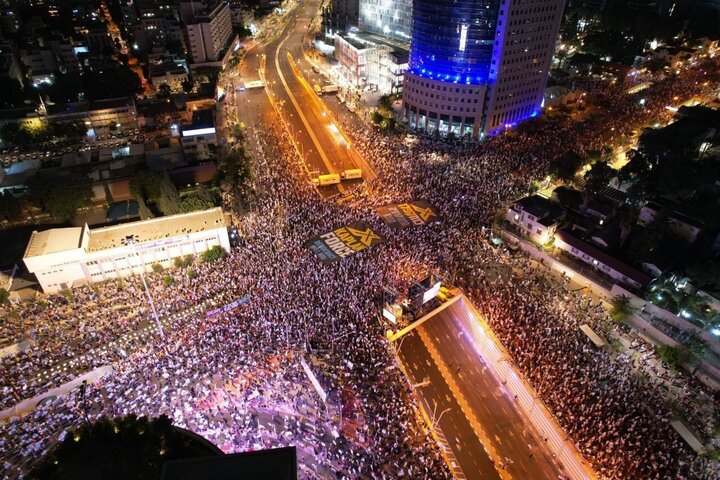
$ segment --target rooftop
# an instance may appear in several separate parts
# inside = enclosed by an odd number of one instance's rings
[[[182,125],[182,130],[193,130],[205,128],[214,128],[214,117],[212,109],[203,109],[199,110],[193,111],[191,123]]]
[[[273,449],[247,452],[200,458],[193,458],[164,462],[161,480],[233,480],[237,479],[252,480],[297,480],[297,457],[295,447],[285,447]]]
[[[409,44],[395,40],[379,35],[363,31],[358,31],[356,32],[352,32],[340,34],[343,39],[352,45],[357,49],[361,49],[372,48],[378,46],[388,47],[398,58],[407,58],[409,55]]]
[[[117,97],[119,98],[106,99],[93,101],[71,102],[65,104],[49,105],[47,106],[48,116],[57,115],[68,113],[77,113],[109,109],[126,108],[134,108],[134,100],[130,97]]]
[[[596,247],[576,237],[568,231],[561,229],[555,233],[555,237],[565,243],[588,255],[588,256],[609,267],[630,279],[635,281],[641,285],[646,285],[653,279],[645,273],[639,271]]]
[[[132,237],[138,243],[151,242],[177,236],[219,228],[226,225],[223,213],[220,207],[213,209],[163,217],[89,230],[89,240],[87,250],[91,252],[120,247],[127,244],[127,238]]]
[[[547,226],[553,224],[564,215],[564,211],[552,202],[545,198],[535,195],[523,198],[515,203],[515,207],[520,207],[523,211],[535,217],[539,220],[542,220],[542,224]]]
[[[32,257],[80,248],[80,244],[82,232],[82,227],[70,227],[66,228],[55,228],[42,231],[34,231],[32,234],[24,255],[24,257]]]

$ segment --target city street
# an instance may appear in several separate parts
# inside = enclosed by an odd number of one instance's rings
[[[310,176],[342,172],[349,169],[362,168],[364,179],[374,178],[374,171],[361,157],[353,145],[349,143],[332,119],[332,114],[313,90],[308,82],[298,77],[303,64],[308,65],[302,54],[303,37],[306,35],[320,2],[316,0],[302,6],[292,7],[286,15],[286,25],[279,35],[272,37],[269,42],[257,45],[250,49],[239,69],[241,78],[239,84],[261,79],[260,70],[264,67],[262,78],[266,83],[266,89],[270,102],[256,90],[234,91],[238,119],[249,127],[254,125],[262,112],[269,113],[275,105],[286,123],[301,156],[305,161],[306,170]],[[332,196],[356,185],[357,181],[335,186],[320,187],[320,192],[326,196]],[[293,69],[293,61],[300,65],[299,69]]]
[[[512,398],[492,375],[476,351],[471,339],[463,334],[458,319],[454,318],[450,309],[445,309],[397,342],[400,349],[399,356],[409,375],[431,418],[434,410],[441,418],[434,420],[446,438],[466,478],[471,479],[509,478],[526,479],[557,479],[561,472],[518,410]]]

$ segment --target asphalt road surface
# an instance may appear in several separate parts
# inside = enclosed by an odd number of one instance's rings
[[[460,467],[465,478],[481,480],[503,478],[542,480],[547,479],[557,480],[562,473],[545,449],[542,439],[536,438],[531,425],[526,424],[515,403],[489,371],[468,337],[461,332],[460,324],[447,308],[401,339],[399,356],[428,413],[442,432]]]
[[[306,3],[294,7],[286,14],[284,27],[279,35],[255,46],[249,50],[239,69],[242,83],[260,79],[260,69],[263,64],[267,93],[260,89],[233,93],[239,119],[249,126],[253,126],[258,119],[272,111],[273,107],[268,97],[276,104],[295,139],[308,171],[312,176],[330,173],[339,173],[347,169],[362,168],[365,177],[374,176],[370,167],[366,164],[357,151],[345,138],[331,119],[331,113],[313,90],[310,83],[300,78],[297,73],[310,67],[302,53],[302,46],[319,6],[319,0],[311,0]],[[357,182],[344,182],[343,187],[325,187],[320,190],[325,195],[333,195],[358,185]]]

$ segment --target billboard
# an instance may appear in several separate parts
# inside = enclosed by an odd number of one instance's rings
[[[423,293],[423,294],[422,304],[424,304],[436,297],[439,294],[441,286],[441,282],[437,281],[432,287]]]
[[[422,200],[412,200],[408,202],[377,207],[376,210],[386,224],[391,227],[397,229],[402,229],[417,226],[424,226],[428,224],[440,220],[437,212],[426,202]]]
[[[304,246],[310,250],[318,257],[320,261],[326,264],[334,262],[364,250],[376,244],[384,242],[384,239],[367,224],[363,222],[354,222],[343,227],[338,228],[325,234],[315,236],[306,241]]]

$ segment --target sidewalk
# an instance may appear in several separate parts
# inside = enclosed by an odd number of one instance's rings
[[[543,437],[548,448],[554,454],[566,473],[573,479],[594,479],[596,475],[587,461],[577,450],[555,419],[539,398],[535,397],[535,392],[511,363],[510,358],[478,312],[474,308],[468,298],[462,295],[463,312],[456,310],[458,316],[475,338],[478,348],[494,376],[504,384],[517,399],[517,403],[526,417]]]

